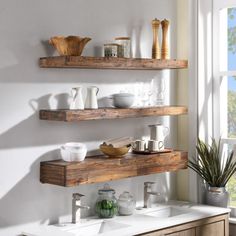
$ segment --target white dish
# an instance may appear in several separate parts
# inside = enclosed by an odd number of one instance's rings
[[[113,102],[115,107],[120,108],[128,108],[132,106],[134,102],[134,97],[136,97],[132,94],[128,93],[121,93],[119,94],[114,94],[113,97]]]
[[[85,158],[87,153],[87,149],[85,144],[81,143],[71,142],[72,143],[67,143],[61,146],[60,150],[61,152],[62,159],[67,162],[80,162],[84,160]]]

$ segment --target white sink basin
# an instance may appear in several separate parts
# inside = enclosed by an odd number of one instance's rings
[[[181,209],[173,207],[166,207],[168,208],[161,209],[150,211],[146,213],[144,213],[144,215],[156,217],[161,218],[166,218],[173,217],[184,214],[190,213],[190,210],[186,209]]]
[[[129,227],[129,225],[120,223],[113,221],[101,221],[103,222],[98,222],[96,223],[84,226],[79,226],[76,228],[72,228],[74,229],[67,230],[67,232],[72,233],[76,236],[92,236],[97,235],[108,232],[118,229]]]

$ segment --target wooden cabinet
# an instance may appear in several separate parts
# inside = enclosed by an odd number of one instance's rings
[[[226,215],[215,216],[217,217],[212,217],[180,225],[175,226],[160,230],[139,235],[140,236],[229,236],[229,227],[228,214],[224,214]]]
[[[220,222],[213,223],[201,226],[196,228],[196,236],[226,236],[225,231],[225,223],[224,221],[220,221]]]
[[[165,235],[172,236],[196,236],[196,232],[195,228],[191,229],[185,230],[179,232],[168,234]]]

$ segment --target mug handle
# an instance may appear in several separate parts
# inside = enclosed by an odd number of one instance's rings
[[[96,95],[98,95],[100,89],[99,88],[95,86],[97,89]]]
[[[158,148],[159,150],[163,148],[164,148],[164,142],[163,141],[159,141],[158,144]]]
[[[168,134],[169,136],[170,131],[169,127],[164,127],[165,131],[164,130],[165,134],[165,138]]]
[[[138,147],[137,146],[136,142],[132,142],[131,145],[134,150]]]

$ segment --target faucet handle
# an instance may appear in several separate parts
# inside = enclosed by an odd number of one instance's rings
[[[153,182],[144,182],[144,186],[151,187],[153,185],[157,183]]]
[[[73,193],[73,199],[78,200],[82,199],[80,198],[86,195],[84,195],[79,193],[78,193]]]

